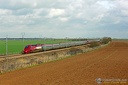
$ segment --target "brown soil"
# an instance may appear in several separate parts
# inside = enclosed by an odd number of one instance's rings
[[[107,79],[127,79],[127,85],[128,83],[128,43],[126,42],[112,42],[112,43],[105,47],[100,49],[83,54],[78,55],[73,57],[58,61],[44,64],[30,68],[19,70],[3,74],[0,75],[0,85],[97,85],[97,83],[95,80],[96,78]],[[125,82],[111,82],[113,83],[108,82],[108,84],[105,84],[105,82],[100,83],[106,85],[110,84],[112,85],[116,83],[118,84],[116,85],[126,85]]]

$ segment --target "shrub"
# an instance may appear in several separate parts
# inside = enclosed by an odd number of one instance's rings
[[[102,44],[106,44],[110,42],[111,41],[113,40],[109,37],[105,37],[101,40]]]
[[[100,45],[100,43],[95,41],[96,42],[91,42],[89,47],[95,47]]]

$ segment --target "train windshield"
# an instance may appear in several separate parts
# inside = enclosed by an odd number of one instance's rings
[[[28,48],[28,44],[27,46],[24,48]]]

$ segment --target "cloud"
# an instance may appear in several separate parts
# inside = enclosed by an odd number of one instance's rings
[[[128,10],[128,0],[117,0],[117,2],[116,2],[118,6],[122,9],[122,8]]]
[[[102,1],[97,1],[97,5],[98,4],[105,8],[106,9],[111,9],[116,6],[112,3],[112,0],[111,2],[108,0],[100,0]]]
[[[5,33],[13,32],[11,31],[12,29],[14,33],[11,35],[16,34],[20,34],[20,32],[26,32],[27,35],[28,33],[28,37],[34,37],[36,35],[42,34],[43,35],[51,37],[53,33],[56,37],[63,37],[67,36],[78,37],[84,37],[89,36],[87,37],[100,36],[104,36],[104,34],[113,35],[111,31],[111,30],[114,31],[120,28],[121,29],[125,30],[127,29],[128,19],[128,1],[126,0],[64,0],[66,1],[60,0],[55,0],[57,1],[49,0],[19,0],[21,1],[15,0],[0,0],[0,27],[0,33],[2,37],[4,32]],[[32,36],[32,32],[34,35]],[[122,36],[124,35],[119,35]]]
[[[3,16],[12,14],[12,11],[7,9],[0,9],[0,15],[2,16],[3,14]]]
[[[60,21],[65,22],[67,22],[69,19],[66,17],[59,17]]]
[[[126,0],[118,0],[117,3],[118,7],[117,5],[117,9],[122,10],[120,11],[122,15],[123,16],[127,16],[128,18],[128,10],[127,12],[128,8],[128,1]]]
[[[64,9],[59,9],[51,8],[49,11],[49,13],[47,17],[50,18],[58,16],[60,16],[64,15],[65,11]]]

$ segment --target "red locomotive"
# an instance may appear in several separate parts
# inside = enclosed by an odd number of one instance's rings
[[[27,54],[32,52],[41,51],[42,51],[42,48],[43,44],[37,44],[33,45],[28,45],[24,48],[23,53]]]

